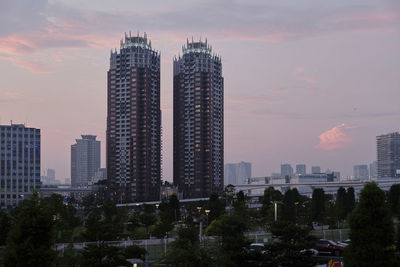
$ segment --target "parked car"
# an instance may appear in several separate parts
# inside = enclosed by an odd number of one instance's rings
[[[316,241],[314,248],[315,249],[317,250],[319,255],[327,255],[327,254],[336,256],[338,257],[342,255],[344,248],[344,246],[338,244],[333,241],[324,239],[321,239]]]
[[[263,254],[267,253],[267,251],[266,251],[263,243],[252,243],[248,246],[247,250],[250,252],[259,252]]]
[[[304,254],[314,256],[318,255],[319,252],[315,249],[313,248],[309,248],[311,249],[304,249],[299,252],[302,254]]]
[[[348,246],[350,242],[350,239],[348,239],[346,240],[337,242],[338,244],[344,247]]]

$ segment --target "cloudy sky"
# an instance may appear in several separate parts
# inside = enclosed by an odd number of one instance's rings
[[[0,0],[0,124],[9,124],[9,120],[42,129],[42,170],[55,167],[57,178],[70,177],[70,145],[82,134],[96,134],[102,142],[103,165],[105,165],[106,91],[106,72],[108,68],[110,49],[117,48],[125,32],[147,32],[155,49],[161,51],[161,85],[163,121],[163,178],[172,181],[172,58],[179,53],[187,38],[207,38],[214,51],[222,56],[225,82],[225,162],[249,161],[253,163],[253,176],[263,176],[279,171],[281,163],[306,163],[309,171],[312,164],[340,171],[345,175],[352,175],[352,165],[369,163],[376,159],[375,135],[400,130],[400,2],[396,0],[338,0],[334,1],[290,0],[269,1],[261,0],[234,1],[192,0],[183,1],[173,0],[126,1],[76,0]]]

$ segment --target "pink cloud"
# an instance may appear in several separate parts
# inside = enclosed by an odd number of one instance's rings
[[[334,127],[324,132],[319,135],[319,142],[316,146],[317,149],[326,150],[331,151],[329,150],[334,150],[338,149],[342,147],[351,141],[349,137],[344,133],[343,129],[347,129],[347,127],[344,123],[342,124]]]
[[[15,102],[20,100],[24,97],[21,93],[17,92],[7,91],[1,94],[0,95],[0,103],[10,103]]]
[[[49,73],[53,72],[49,67],[42,63],[37,61],[26,58],[22,58],[18,56],[14,55],[0,55],[0,60],[5,60],[10,62],[14,65],[27,70],[33,73]]]
[[[8,36],[1,38],[0,39],[0,50],[2,53],[11,54],[25,54],[31,52],[33,52],[35,48],[33,44],[28,40],[22,37],[18,37],[17,35],[10,35],[12,36]]]
[[[304,67],[297,67],[295,71],[297,73],[303,73],[304,71]]]
[[[17,92],[5,92],[4,95],[6,99],[15,100],[17,100],[23,98],[23,95],[21,93]]]
[[[310,84],[314,84],[318,82],[318,79],[314,77],[303,77],[299,78],[299,79],[306,82]]]

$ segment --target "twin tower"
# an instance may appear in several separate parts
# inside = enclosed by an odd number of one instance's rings
[[[108,72],[107,127],[107,173],[110,198],[119,203],[128,202],[156,201],[160,199],[161,171],[161,121],[160,98],[160,53],[152,48],[151,43],[146,36],[129,36],[125,34],[125,38],[121,41],[120,50],[111,51],[110,68]],[[173,181],[184,198],[197,198],[208,197],[213,192],[221,193],[223,189],[223,158],[224,154],[223,113],[224,96],[221,58],[212,53],[212,48],[205,42],[192,40],[182,47],[182,55],[173,60]]]

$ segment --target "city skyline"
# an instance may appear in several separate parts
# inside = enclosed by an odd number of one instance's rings
[[[161,106],[163,113],[163,179],[172,180],[172,57],[179,52],[181,44],[193,35],[195,40],[206,37],[223,57],[225,85],[225,162],[237,162],[244,158],[253,163],[253,176],[262,176],[278,171],[281,162],[302,162],[309,166],[317,165],[341,171],[343,176],[351,176],[354,164],[376,161],[376,136],[399,130],[400,113],[396,100],[400,83],[397,71],[400,67],[399,4],[394,1],[354,1],[350,4],[341,0],[323,6],[307,1],[291,4],[283,2],[278,5],[265,4],[259,1],[236,2],[229,4],[225,1],[210,6],[198,1],[182,4],[178,2],[160,3],[154,11],[153,5],[122,3],[120,9],[110,9],[108,3],[104,2],[55,1],[37,1],[28,13],[17,5],[33,5],[23,1],[13,1],[0,10],[1,24],[9,27],[0,27],[0,69],[3,74],[0,84],[0,124],[11,121],[42,129],[42,169],[55,168],[60,179],[69,178],[69,144],[84,131],[97,135],[102,143],[102,166],[105,166],[106,88],[106,73],[110,48],[117,47],[121,34],[130,30],[142,33],[146,31],[162,54],[161,71]],[[14,23],[12,17],[21,18],[21,23]],[[208,13],[207,21],[199,15]],[[193,14],[191,18],[186,17],[187,12]]]

